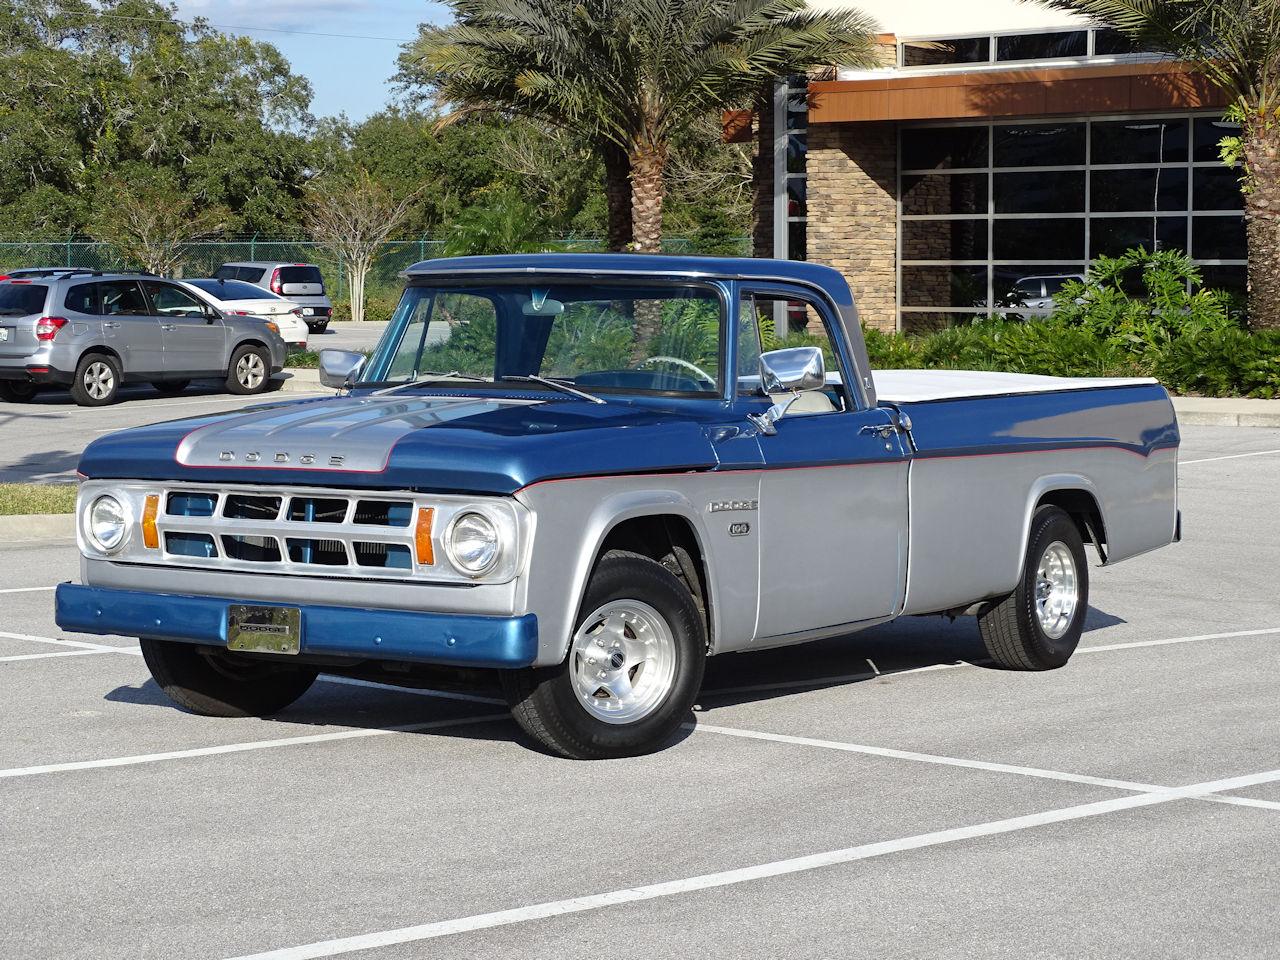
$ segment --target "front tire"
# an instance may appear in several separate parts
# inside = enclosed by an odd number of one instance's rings
[[[89,354],[81,358],[77,366],[70,390],[73,399],[79,406],[104,406],[114,403],[117,399],[121,381],[121,373],[119,364],[113,357],[103,354]]]
[[[1015,592],[979,613],[979,630],[990,658],[1005,669],[1040,671],[1065,666],[1079,643],[1088,606],[1088,569],[1081,532],[1067,513],[1054,506],[1041,506],[1033,516],[1021,578]]]
[[[236,349],[231,358],[226,383],[228,389],[231,393],[243,395],[259,394],[265,391],[270,381],[271,371],[270,357],[264,348],[252,345],[244,345]]]
[[[503,672],[503,685],[514,716],[523,730],[551,752],[573,759],[604,759],[652,753],[669,742],[689,714],[701,687],[706,655],[706,630],[695,600],[684,583],[664,566],[638,554],[611,550],[601,560],[592,575],[566,659],[557,666]]]
[[[204,716],[235,718],[268,716],[279,712],[299,699],[314,683],[318,674],[316,669],[296,664],[280,664],[252,659],[176,641],[142,638],[140,644],[144,659],[155,681],[169,698],[185,709]]]

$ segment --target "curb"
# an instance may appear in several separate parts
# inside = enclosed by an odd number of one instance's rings
[[[304,392],[309,393],[322,392],[328,389],[321,385],[318,370],[306,368],[286,368],[279,377],[283,376],[283,381],[278,390],[273,392],[284,393]]]
[[[38,514],[34,515],[17,515],[0,517],[0,544],[40,541],[74,540],[76,535],[75,514]]]
[[[1256,399],[1179,397],[1172,400],[1180,426],[1280,427],[1280,400],[1264,400]]]

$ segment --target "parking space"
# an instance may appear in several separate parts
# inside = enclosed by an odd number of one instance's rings
[[[870,957],[1263,956],[1274,951],[1280,834],[1280,663],[1274,544],[1280,534],[1280,430],[1187,428],[1180,484],[1185,542],[1110,569],[1092,568],[1092,607],[1082,648],[1066,669],[1040,675],[985,668],[973,620],[913,619],[833,642],[713,659],[698,709],[679,741],[655,756],[591,764],[554,759],[530,749],[487,688],[463,695],[326,681],[272,720],[213,720],[180,713],[155,689],[133,640],[60,634],[52,620],[52,585],[77,573],[75,545],[0,546],[0,843],[5,851],[0,955],[6,958],[355,957],[390,960],[425,957]]]
[[[359,323],[348,321],[331,322],[323,333],[312,333],[309,338],[308,349],[316,351],[324,349],[338,349],[354,351],[369,351],[373,349],[388,325],[386,321],[366,321]]]
[[[309,394],[297,393],[240,396],[227,394],[222,384],[198,381],[178,396],[164,396],[148,384],[122,387],[120,403],[104,407],[77,407],[66,390],[47,390],[28,403],[0,403],[0,435],[5,439],[0,454],[0,482],[31,482],[72,481],[82,449],[103,434],[136,426],[180,418],[230,413],[247,406],[282,399],[299,399]]]

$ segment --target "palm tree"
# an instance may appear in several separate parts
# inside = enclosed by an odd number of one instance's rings
[[[873,57],[872,22],[855,10],[810,11],[803,0],[448,0],[457,18],[447,28],[425,28],[406,56],[417,59],[437,85],[442,98],[465,109],[502,109],[566,127],[581,134],[605,162],[609,202],[611,250],[626,231],[624,205],[629,195],[631,246],[642,253],[660,250],[666,166],[673,136],[699,119],[727,107],[749,104],[764,83],[818,66],[871,64]],[[623,170],[630,188],[623,192]]]
[[[1039,0],[1048,7],[1080,14],[1119,30],[1148,49],[1163,52],[1190,65],[1230,98],[1228,116],[1242,123],[1239,141],[1223,141],[1224,160],[1243,159],[1244,173],[1241,183],[1245,198],[1248,251],[1248,312],[1251,327],[1280,328],[1280,4],[1273,0]]]

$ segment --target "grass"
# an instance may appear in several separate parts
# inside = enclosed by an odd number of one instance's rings
[[[288,353],[285,363],[286,367],[313,369],[318,368],[319,362],[319,357],[318,352],[310,350],[296,350]]]
[[[74,512],[77,490],[77,485],[73,483],[40,484],[0,483],[0,516],[35,514],[69,514]]]

